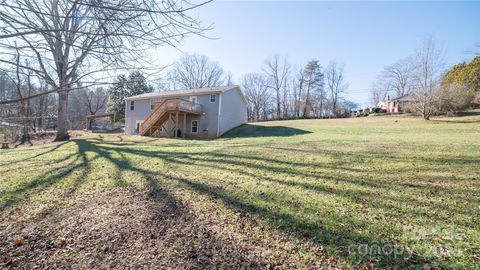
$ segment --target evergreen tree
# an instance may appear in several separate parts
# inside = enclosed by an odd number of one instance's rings
[[[112,85],[108,90],[109,99],[108,104],[108,111],[116,114],[116,120],[121,121],[124,119],[125,111],[125,98],[132,96],[153,92],[153,87],[147,83],[145,76],[139,71],[132,71],[128,76],[122,75],[117,76],[117,77]]]
[[[118,75],[114,82],[108,90],[108,94],[109,98],[107,106],[107,110],[111,113],[115,113],[115,117],[118,122],[124,119],[125,111],[125,98],[129,96],[126,85],[127,85],[127,79],[125,75]]]
[[[319,61],[314,59],[308,62],[304,70],[304,79],[305,91],[304,104],[303,117],[308,117],[312,116],[312,113],[314,104],[319,104],[319,109],[320,115],[323,110],[323,102],[325,98],[324,85],[324,76],[321,65],[320,66]]]
[[[128,79],[126,85],[128,96],[133,96],[153,92],[153,87],[147,83],[146,79],[143,74],[139,71],[134,71],[129,74]]]

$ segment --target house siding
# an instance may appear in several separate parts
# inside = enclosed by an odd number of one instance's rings
[[[220,136],[231,129],[243,124],[247,123],[247,107],[240,92],[241,91],[238,87],[231,90],[229,90],[221,94],[222,95],[221,99],[220,122],[218,132],[219,132],[218,136]]]
[[[130,105],[131,101],[125,101],[125,134],[136,134],[136,121],[142,121],[152,112],[150,104],[150,99],[145,99],[143,100],[134,100],[134,111],[130,110]]]
[[[192,115],[187,115],[186,132],[187,137],[198,138],[205,138],[216,137],[218,122],[219,93],[216,93],[216,102],[210,102],[210,94],[206,95],[196,95],[198,104],[202,106],[202,116]],[[130,110],[130,101],[126,101],[125,106],[126,111],[125,118],[125,134],[131,135],[136,134],[136,125],[137,121],[142,121],[148,117],[153,110],[151,110],[151,102],[159,102],[162,100],[157,98],[155,99],[150,99],[134,100],[134,111]],[[191,133],[191,120],[198,120],[198,133]],[[179,117],[179,128],[183,134],[184,133],[183,126],[183,113]],[[180,98],[189,100],[190,96],[181,96]],[[166,133],[162,131],[161,135],[166,135]]]
[[[210,102],[210,94],[208,95],[201,95],[197,96],[197,102],[202,105],[203,114],[201,116],[191,115],[187,115],[187,131],[186,136],[192,138],[212,138],[216,137],[216,133],[218,124],[218,113],[219,109],[218,104],[219,104],[218,99],[219,94],[215,94],[217,97],[215,102]],[[191,120],[198,120],[198,133],[191,133]],[[179,127],[183,127],[182,123]]]

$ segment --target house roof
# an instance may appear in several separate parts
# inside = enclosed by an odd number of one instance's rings
[[[240,89],[240,87],[235,85],[236,86],[228,86],[212,87],[193,89],[176,90],[157,92],[147,93],[139,95],[128,97],[125,100],[129,101],[134,100],[139,100],[155,98],[163,98],[184,96],[201,95],[206,95],[211,94],[222,93],[230,90],[237,89],[239,92],[243,100],[246,102],[246,99],[243,93]]]

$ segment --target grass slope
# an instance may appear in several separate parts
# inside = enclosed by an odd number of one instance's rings
[[[425,267],[475,269],[480,258],[480,115],[429,121],[398,117],[375,117],[356,119],[279,121],[242,126],[218,140],[180,140],[145,138],[132,136],[94,135],[66,142],[0,152],[0,265],[5,267],[60,266],[70,265],[76,268],[107,267],[230,268],[322,268],[381,267],[416,268]]]

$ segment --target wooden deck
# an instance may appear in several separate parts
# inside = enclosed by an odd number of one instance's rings
[[[177,98],[175,99],[167,99],[155,105],[154,110],[144,121],[140,126],[140,135],[145,136],[151,136],[162,128],[166,131],[167,135],[174,138],[178,137],[179,121],[180,117],[184,117],[182,137],[185,138],[186,124],[186,117],[188,114],[197,115],[202,115],[202,109],[201,105],[192,103],[193,102],[186,100]],[[167,122],[171,122],[170,129],[165,125]]]

